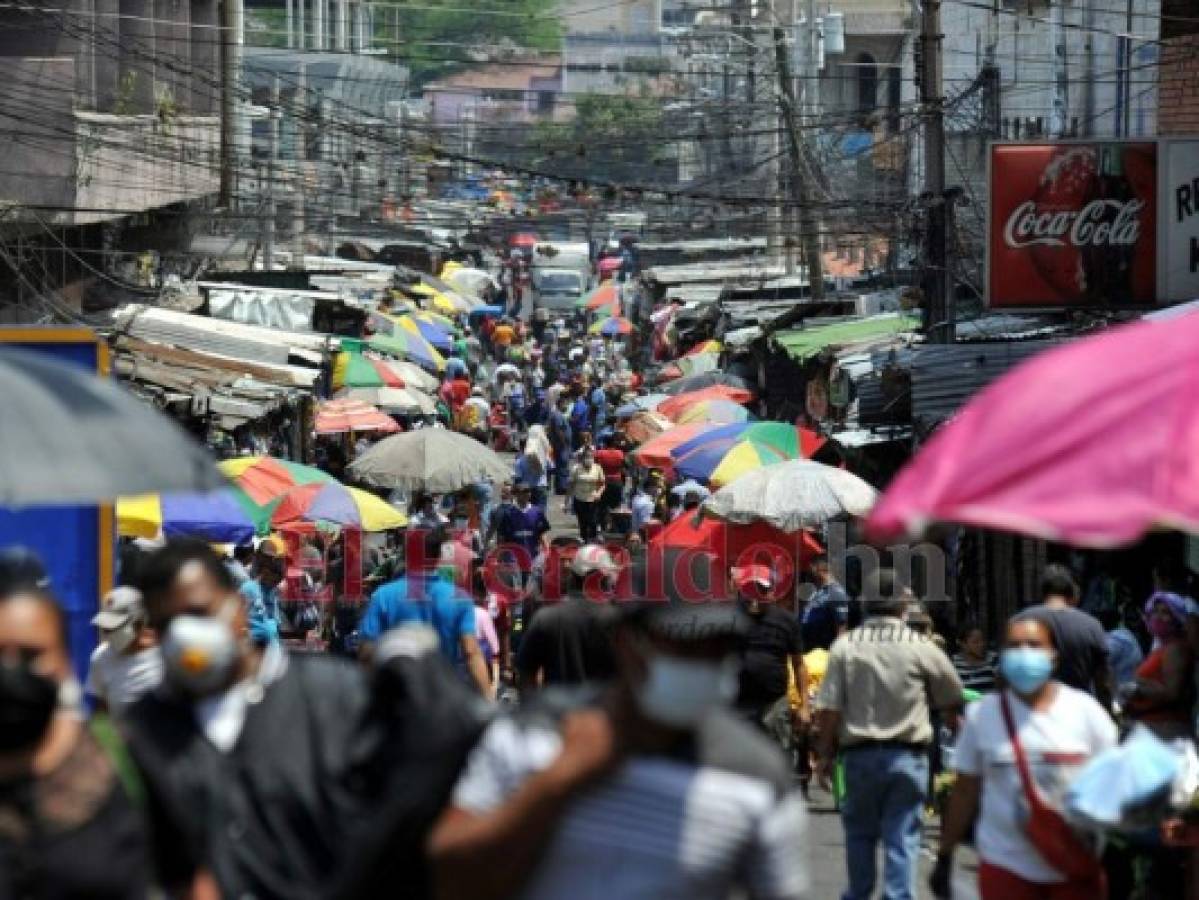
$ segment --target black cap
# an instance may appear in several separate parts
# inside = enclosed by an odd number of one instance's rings
[[[0,549],[0,594],[9,594],[24,590],[46,590],[50,584],[50,579],[40,558],[36,553],[24,546],[13,546]]]

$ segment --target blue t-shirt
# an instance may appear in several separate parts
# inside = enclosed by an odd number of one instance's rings
[[[239,584],[238,591],[245,602],[247,609],[249,630],[254,641],[260,644],[278,640],[280,631],[279,603],[277,587],[265,592],[260,583],[251,577]]]
[[[437,632],[442,655],[456,667],[463,668],[465,663],[460,640],[462,636],[475,636],[475,608],[472,599],[457,589],[453,582],[435,574],[412,573],[375,589],[359,626],[359,635],[365,641],[377,641],[383,633],[404,623],[417,622],[427,624]]]
[[[468,367],[463,359],[456,357],[448,357],[445,363],[445,374],[446,378],[452,380],[457,378],[459,374],[468,375]]]

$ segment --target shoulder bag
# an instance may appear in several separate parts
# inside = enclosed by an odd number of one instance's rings
[[[1042,797],[1031,775],[1027,759],[1017,734],[1006,690],[1000,693],[1001,708],[1008,736],[1012,744],[1016,765],[1031,814],[1025,827],[1029,839],[1047,863],[1075,883],[1102,883],[1103,871],[1098,858],[1077,834],[1065,818]]]

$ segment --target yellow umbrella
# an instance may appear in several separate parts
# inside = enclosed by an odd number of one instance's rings
[[[123,537],[138,537],[152,539],[158,536],[162,523],[162,512],[158,494],[147,494],[117,499],[116,508],[116,515],[119,535]]]
[[[462,263],[454,260],[447,260],[444,264],[439,277],[445,280],[447,276],[460,269],[465,268]]]
[[[377,532],[406,527],[409,521],[407,515],[393,507],[378,497],[365,491],[355,488],[348,488],[359,511],[362,530],[369,532]]]
[[[413,292],[429,298],[435,308],[451,315],[459,311],[451,299],[443,293],[425,284],[418,284],[410,287],[409,290]]]

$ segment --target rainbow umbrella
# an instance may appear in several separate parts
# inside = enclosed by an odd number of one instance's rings
[[[410,360],[427,369],[440,372],[446,367],[444,357],[423,336],[401,328],[391,335],[375,335],[366,342],[371,349],[401,358]]]
[[[738,403],[746,403],[752,400],[754,395],[752,391],[746,389],[721,385],[714,386],[676,395],[665,401],[657,407],[657,411],[669,418],[675,419],[692,406],[705,401],[716,400],[726,400]]]
[[[675,447],[671,452],[675,472],[681,476],[707,482],[714,487],[721,487],[748,472],[791,459],[809,458],[824,445],[825,439],[810,431],[787,423],[771,422],[749,422],[730,424],[713,429]]]
[[[284,529],[301,524],[332,525],[356,528],[369,532],[378,532],[404,527],[408,524],[407,516],[376,496],[364,491],[347,487],[337,482],[305,484],[287,491],[276,503],[270,516],[270,525],[274,528]]]
[[[632,454],[638,464],[645,467],[668,469],[672,466],[674,459],[670,453],[680,445],[711,431],[715,430],[718,426],[707,424],[690,424],[688,425],[678,425],[642,443]]]
[[[610,337],[630,334],[634,329],[633,324],[627,319],[620,316],[611,316],[590,326],[589,333],[602,335]]]
[[[269,533],[272,514],[285,494],[296,487],[312,484],[338,483],[334,477],[316,468],[268,456],[249,456],[219,462],[218,467],[234,484],[234,495],[255,526],[259,534]]]
[[[125,537],[192,537],[215,543],[244,543],[254,536],[256,528],[233,488],[204,493],[180,493],[150,494],[119,498],[116,504],[118,535]]]
[[[679,424],[702,423],[726,424],[747,422],[752,418],[748,410],[739,404],[729,400],[716,399],[702,401],[691,406],[678,415],[675,421]]]
[[[342,351],[337,354],[334,361],[333,376],[334,389],[361,387],[384,387],[401,388],[405,386],[405,380],[383,361],[353,351]]]

